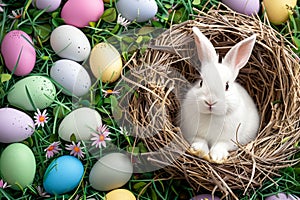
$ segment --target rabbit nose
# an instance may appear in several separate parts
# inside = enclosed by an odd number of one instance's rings
[[[217,103],[218,102],[212,102],[212,103],[206,100],[205,101],[204,100],[205,104],[209,106],[210,107],[211,107]]]

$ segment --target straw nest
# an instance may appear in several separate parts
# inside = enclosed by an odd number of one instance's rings
[[[122,99],[121,106],[126,106],[123,121],[131,126],[130,130],[138,140],[142,139],[150,152],[146,154],[146,160],[154,166],[163,167],[167,173],[176,178],[185,178],[196,191],[203,188],[213,191],[220,191],[226,196],[231,196],[237,199],[234,190],[248,191],[261,186],[263,181],[279,175],[278,170],[299,162],[292,157],[299,149],[295,147],[300,137],[300,93],[299,58],[291,51],[292,46],[282,36],[269,26],[261,22],[259,18],[241,15],[229,10],[216,8],[207,12],[197,11],[199,13],[194,20],[173,26],[168,30],[164,32],[151,43],[145,54],[136,53],[126,65],[130,70],[130,75],[123,75],[122,80],[133,89]],[[198,78],[197,68],[200,64],[195,57],[196,51],[191,30],[194,26],[198,27],[213,43],[221,57],[235,44],[241,40],[255,33],[258,37],[251,57],[248,63],[240,72],[238,80],[247,90],[257,104],[261,119],[259,133],[255,140],[246,145],[238,145],[238,149],[231,152],[230,157],[224,164],[215,164],[191,155],[188,151],[189,145],[184,139],[184,135],[176,122],[176,117],[180,108],[180,102],[186,89]]]

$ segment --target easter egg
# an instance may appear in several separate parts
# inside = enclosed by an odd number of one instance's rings
[[[72,25],[77,27],[82,28],[89,25],[89,22],[97,22],[103,13],[104,11],[104,5],[102,0],[90,0],[86,1],[78,0],[68,0],[63,7],[61,12],[61,16],[64,20],[66,24]]]
[[[27,75],[33,70],[36,60],[36,52],[33,46],[33,42],[31,38],[24,32],[20,30],[13,30],[6,34],[3,39],[1,46],[1,52],[3,56],[5,63],[6,67],[17,76],[23,76]]]
[[[61,0],[33,0],[32,3],[33,6],[41,10],[45,9],[46,12],[52,12],[56,10],[60,5],[61,4]]]
[[[30,116],[23,112],[13,108],[0,108],[0,142],[5,143],[10,143],[22,141],[26,139],[32,135],[35,127],[34,122]]]
[[[220,200],[220,198],[215,196],[213,196],[210,194],[201,194],[199,195],[198,195],[190,199],[191,200],[205,200],[203,199],[208,200],[214,200],[212,199],[216,200]]]
[[[284,193],[277,193],[279,194],[272,195],[265,198],[265,200],[300,200],[300,198],[296,196]]]
[[[116,4],[116,7],[119,13],[121,13],[122,17],[123,17],[131,21],[135,20],[138,22],[143,22],[147,21],[155,16],[157,12],[158,8],[157,4],[156,4],[155,0],[118,0]]]
[[[46,108],[52,104],[56,95],[56,90],[54,85],[48,78],[41,76],[30,76],[20,80],[13,85],[11,90],[10,91],[7,96],[8,102],[12,105],[25,110],[30,111],[35,111],[36,109],[34,108],[42,109]]]
[[[113,82],[117,80],[120,77],[122,69],[122,62],[121,57],[119,53],[116,48],[111,45],[107,43],[100,43],[96,45],[95,45],[92,50],[90,55],[89,62],[91,70],[94,76],[98,79],[98,78],[104,82]]]
[[[53,30],[50,36],[50,44],[55,53],[60,57],[76,61],[83,61],[88,58],[89,54],[90,54],[91,48],[89,41],[85,34],[79,29],[73,26],[69,25],[61,25]]]
[[[89,177],[89,181],[92,187],[97,190],[102,191],[107,191],[121,187],[127,183],[131,177],[133,172],[133,167],[131,162],[129,158],[125,154],[119,153],[110,153],[101,158],[95,163],[90,172]]]
[[[0,169],[1,175],[6,182],[11,185],[13,189],[19,190],[24,188],[29,185],[33,182],[36,170],[36,163],[34,155],[30,148],[23,144],[19,143],[13,143],[6,147],[3,151],[1,155],[0,162]]]
[[[84,172],[84,167],[80,160],[73,156],[65,155],[60,157],[59,157],[51,162],[49,166],[48,166],[44,175],[43,182],[43,186],[46,192],[50,194],[60,195],[71,191],[76,188],[79,184],[83,176]]]
[[[64,88],[63,93],[68,94],[72,94],[79,97],[84,95],[88,93],[89,89],[91,86],[91,80],[89,75],[85,68],[76,62],[71,60],[63,59],[55,62],[52,67],[50,71],[50,77],[52,78]]]
[[[113,190],[106,194],[105,199],[108,200],[121,200],[119,199],[126,200],[136,200],[135,195],[134,197],[133,193],[128,190],[124,189],[117,189]]]
[[[222,0],[223,3],[233,10],[240,13],[248,15],[256,14],[259,12],[260,6],[260,1],[258,0]]]
[[[70,137],[71,139],[72,134],[74,134],[77,140],[90,140],[92,135],[91,134],[96,132],[97,128],[98,127],[102,125],[102,120],[100,114],[95,110],[90,108],[84,107],[75,110],[71,112],[64,118],[59,126],[58,133],[61,138],[66,141],[71,141]]]
[[[292,9],[296,6],[297,0],[263,0],[263,6],[266,12],[268,18],[270,22],[277,25],[281,24],[287,21],[289,17],[289,12],[291,12],[290,10]]]

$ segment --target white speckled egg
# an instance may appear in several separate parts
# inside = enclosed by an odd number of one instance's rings
[[[116,7],[118,11],[122,16],[131,21],[135,20],[138,22],[144,22],[152,18],[156,15],[158,8],[157,4],[156,4],[155,0],[120,0],[116,2]]]
[[[20,30],[13,30],[6,34],[2,41],[1,46],[1,52],[3,56],[5,63],[6,67],[12,72],[15,68],[14,75],[20,76],[24,76],[29,74],[32,70],[34,67],[36,60],[36,52],[33,46],[33,42],[29,35],[28,35],[24,32]]]
[[[35,127],[34,122],[30,116],[23,112],[13,108],[1,108],[0,111],[0,142],[5,143],[10,143],[22,141],[26,139],[32,135]]]
[[[58,133],[61,138],[66,141],[71,141],[70,139],[72,134],[74,134],[77,140],[90,140],[91,136],[93,135],[90,135],[98,129],[96,128],[102,125],[102,120],[100,114],[95,110],[90,108],[84,107],[75,110],[68,114],[62,121],[59,127]]]
[[[91,81],[90,77],[88,73],[84,68],[84,67],[74,61],[65,59],[63,59],[55,62],[52,67],[50,71],[50,77],[52,78],[64,88],[67,92],[63,90],[64,93],[67,94],[71,93],[72,94],[79,97],[84,95],[87,94],[91,85]]]
[[[56,10],[60,5],[61,4],[61,0],[33,0],[32,3],[33,6],[41,10],[46,9],[46,12],[52,12]]]
[[[83,61],[88,58],[89,55],[91,50],[91,47],[88,39],[83,32],[79,29],[73,26],[69,25],[61,25],[53,30],[50,37],[50,43],[52,48],[58,56],[76,61]]]
[[[108,43],[100,43],[96,45],[95,45],[92,50],[90,55],[89,62],[91,70],[93,74],[96,78],[98,78],[104,82],[113,82],[117,80],[120,77],[122,69],[122,63],[121,56],[115,47],[111,45]]]
[[[92,187],[97,190],[102,191],[107,191],[121,187],[127,183],[131,177],[133,172],[133,167],[129,157],[124,154],[120,153],[110,153],[99,159],[92,168],[89,175],[89,181]]]
[[[37,107],[38,109],[42,109],[46,108],[52,104],[56,95],[56,89],[54,85],[47,77],[39,76],[29,76],[20,80],[13,85],[7,96],[8,102],[12,105],[25,110],[30,111],[35,111]]]

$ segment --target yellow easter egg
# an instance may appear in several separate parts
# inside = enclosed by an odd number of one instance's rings
[[[296,6],[297,0],[263,0],[263,6],[266,12],[268,18],[270,22],[277,25],[281,24],[287,21],[289,17],[289,14],[294,7]]]
[[[113,190],[111,192],[107,193],[105,199],[108,200],[136,200],[135,196],[128,190],[124,189],[117,189]]]
[[[96,78],[101,80],[106,83],[115,81],[120,77],[122,69],[122,61],[121,56],[115,47],[114,47],[108,43],[103,43],[98,44],[94,46],[90,54],[89,62],[91,70],[93,74]]]

